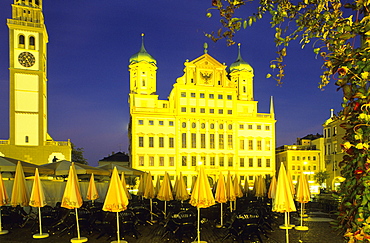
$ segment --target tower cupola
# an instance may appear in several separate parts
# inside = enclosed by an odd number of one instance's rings
[[[142,44],[140,49],[139,52],[138,52],[130,57],[129,61],[130,65],[132,63],[136,63],[144,61],[152,64],[156,65],[157,63],[156,59],[151,56],[146,50],[144,44],[144,34],[142,34]]]
[[[250,72],[253,73],[253,69],[248,63],[244,61],[241,55],[240,46],[241,46],[239,42],[238,47],[238,56],[235,62],[231,64],[229,68],[229,72],[238,71],[240,71],[245,70]]]

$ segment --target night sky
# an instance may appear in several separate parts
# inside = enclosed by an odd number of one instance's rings
[[[203,54],[203,43],[208,42],[208,53],[220,62],[229,65],[237,59],[237,45],[227,47],[224,39],[216,43],[204,36],[205,32],[218,31],[219,19],[215,10],[212,18],[206,18],[207,8],[211,8],[211,1],[201,1],[197,0],[177,1],[162,0],[152,1],[93,0],[87,1],[76,0],[52,1],[44,0],[43,10],[49,38],[48,51],[48,133],[57,141],[71,140],[76,146],[84,148],[84,155],[90,165],[97,166],[97,161],[114,152],[122,151],[128,152],[127,128],[129,119],[129,106],[128,102],[129,84],[128,59],[139,50],[141,43],[141,33],[145,33],[145,48],[157,61],[157,89],[160,99],[167,99],[173,84],[183,73],[185,59],[193,60]],[[259,113],[269,113],[270,95],[274,99],[276,123],[276,145],[293,144],[297,138],[310,134],[322,133],[322,125],[330,116],[331,107],[338,113],[341,105],[341,93],[336,91],[336,86],[332,83],[323,91],[318,88],[322,63],[321,56],[317,58],[309,44],[303,51],[297,42],[289,46],[286,62],[286,75],[283,86],[277,86],[275,80],[264,78],[270,71],[270,61],[276,57],[276,48],[273,40],[274,34],[267,17],[262,20],[239,32],[235,38],[235,42],[240,42],[242,56],[254,69],[254,97],[259,103]],[[5,19],[11,18],[11,4],[14,0],[1,0],[0,8],[0,139],[9,139],[9,51],[8,30]]]

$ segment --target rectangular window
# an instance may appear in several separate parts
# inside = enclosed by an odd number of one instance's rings
[[[219,94],[218,97],[218,99],[223,99],[223,95],[221,94]]]
[[[149,120],[149,125],[154,125],[154,121],[153,120]]]
[[[169,126],[174,126],[174,122],[173,121],[169,121]]]
[[[210,149],[215,149],[215,135],[214,134],[210,134]]]
[[[300,156],[297,156],[297,161],[300,161]]]
[[[209,98],[212,99],[214,99],[214,94],[209,94]]]
[[[191,93],[191,97],[196,97],[196,94],[195,93]]]
[[[253,150],[253,140],[248,140],[248,148],[249,150]]]
[[[249,167],[253,167],[253,158],[249,158]]]
[[[194,113],[196,112],[196,108],[191,108],[191,112]]]
[[[262,167],[262,160],[263,159],[259,158],[257,160],[257,165],[258,167]]]
[[[181,97],[186,97],[186,92],[181,92]]]
[[[269,131],[270,130],[270,126],[266,125],[265,128],[265,130]]]
[[[295,170],[295,165],[292,165],[292,170]]]
[[[159,137],[159,147],[163,148],[164,146],[164,137]]]
[[[242,124],[240,124],[239,127],[239,129],[243,130],[244,129],[244,125]]]
[[[196,166],[197,165],[196,160],[196,156],[191,156],[191,166]]]
[[[143,125],[144,123],[144,121],[142,120],[138,120],[138,125]]]
[[[191,148],[196,148],[196,133],[191,133]]]
[[[253,125],[248,125],[248,129],[251,130],[253,129]]]
[[[206,165],[206,158],[207,157],[203,156],[202,155],[201,160],[202,165]]]
[[[139,166],[144,166],[144,156],[139,156]]]
[[[244,167],[245,166],[244,163],[244,158],[240,158],[240,167]]]
[[[162,126],[164,125],[164,121],[159,121],[159,125]]]
[[[297,166],[297,170],[300,170],[300,166],[298,164]]]
[[[164,166],[164,157],[159,157],[159,166]]]
[[[233,147],[233,135],[229,134],[228,137],[228,149],[232,149]]]
[[[269,140],[265,141],[265,146],[267,147],[265,147],[267,151],[270,151],[271,149],[271,142],[272,141]]]
[[[223,114],[223,109],[218,109],[218,114]]]
[[[227,114],[232,114],[232,110],[227,110]]]
[[[240,139],[240,149],[243,150],[245,149],[244,140],[245,139]]]
[[[186,112],[186,107],[181,107],[181,112]]]
[[[154,147],[154,137],[149,137],[149,147]]]
[[[186,148],[187,147],[186,134],[187,133],[182,133],[182,148]]]
[[[262,150],[262,141],[261,140],[257,140],[257,150]]]
[[[219,165],[220,167],[224,167],[224,157],[219,157]]]
[[[174,139],[175,138],[171,137],[169,139],[169,146],[170,148],[174,148]]]
[[[295,158],[297,157],[293,156],[292,157],[292,161],[295,161]]]
[[[308,170],[310,171],[311,170],[311,166],[308,166]]]
[[[139,139],[139,147],[144,147],[144,137],[140,136]]]
[[[224,149],[224,135],[223,134],[219,134],[219,149]]]
[[[206,148],[206,135],[205,134],[201,134],[201,148]]]
[[[187,166],[187,156],[182,156],[182,166]]]
[[[253,180],[253,176],[249,176],[249,180]]]
[[[270,159],[266,159],[266,167],[271,167],[271,164]]]
[[[214,109],[210,109],[209,112],[209,113],[213,114],[214,113]]]
[[[205,113],[205,108],[200,108],[200,113]]]
[[[257,125],[257,130],[261,130],[261,125]]]
[[[210,157],[210,166],[215,166],[215,157]]]
[[[155,157],[151,156],[149,158],[149,166],[154,166],[154,158]]]
[[[233,157],[229,157],[228,160],[228,167],[233,167]]]
[[[204,93],[200,93],[200,98],[205,98],[205,94]]]
[[[227,99],[230,100],[232,100],[232,95],[227,95]]]
[[[174,166],[174,157],[169,157],[169,166]]]
[[[316,161],[316,156],[313,156],[313,160]]]
[[[303,170],[305,171],[306,170],[306,166],[302,166]]]
[[[316,170],[317,168],[315,164],[313,167],[313,170]]]

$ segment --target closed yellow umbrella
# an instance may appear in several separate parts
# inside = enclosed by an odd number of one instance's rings
[[[296,230],[300,230],[304,231],[309,229],[308,228],[307,226],[303,226],[303,218],[304,208],[304,204],[309,202],[310,200],[310,192],[308,183],[307,176],[302,173],[304,172],[301,172],[298,183],[298,187],[296,197],[296,201],[300,202],[301,204],[301,225],[295,227]]]
[[[151,173],[149,172],[147,176],[145,184],[144,197],[145,198],[150,200],[150,207],[151,221],[153,221],[153,216],[152,199],[155,198],[155,192],[153,183]]]
[[[190,204],[198,209],[198,217],[197,232],[197,236],[198,242],[202,242],[200,240],[200,208],[206,208],[211,206],[215,204],[215,200],[212,193],[208,179],[204,171],[204,170],[203,166],[200,166],[198,177],[194,187],[191,195]]]
[[[223,225],[223,203],[226,203],[227,201],[226,188],[224,177],[221,171],[220,172],[219,179],[218,179],[215,196],[215,201],[219,202],[221,207],[221,211],[220,224],[218,227],[222,227]]]
[[[80,191],[77,174],[75,169],[74,162],[72,162],[72,163],[69,170],[68,177],[64,193],[62,199],[62,201],[61,206],[68,209],[75,209],[77,232],[78,236],[77,238],[73,238],[72,237],[71,242],[86,242],[88,239],[85,237],[81,237],[80,234],[78,215],[77,207],[78,208],[82,207],[83,201]]]
[[[3,230],[2,227],[1,214],[1,206],[8,204],[9,200],[5,187],[3,181],[1,173],[0,174],[0,235],[9,233],[8,232],[8,230]]]
[[[296,193],[295,188],[293,183],[291,173],[290,175],[290,170],[287,170],[287,176],[289,184],[289,185],[291,189],[292,194],[295,195]]]
[[[38,169],[36,167],[35,174],[31,195],[29,205],[33,207],[38,207],[39,217],[39,228],[40,232],[38,234],[34,234],[32,238],[46,238],[50,235],[47,233],[43,233],[42,230],[42,225],[41,218],[42,220],[41,213],[41,207],[45,206],[46,204],[45,196],[44,192],[39,175]]]
[[[246,197],[247,197],[250,192],[249,187],[248,177],[246,174],[245,178],[244,187],[244,193]]]
[[[187,191],[184,179],[182,175],[182,173],[181,171],[178,180],[177,187],[175,195],[175,199],[178,200],[183,201],[189,199],[190,196],[189,195]]]
[[[147,173],[144,173],[146,174],[140,176],[140,183],[138,187],[137,195],[139,196],[143,196],[144,195],[145,185],[145,184]]]
[[[20,162],[18,162],[16,168],[15,176],[12,190],[11,203],[10,201],[11,206],[15,207],[19,205],[23,207],[29,206],[29,197],[28,190],[27,190],[25,178],[22,166]]]
[[[273,176],[270,184],[268,194],[268,198],[272,199],[273,200],[275,199],[276,195],[276,189],[277,183],[276,178],[277,177]]]
[[[173,197],[169,175],[166,171],[165,174],[165,175],[158,193],[157,196],[158,199],[165,202],[164,208],[165,216],[166,214],[166,202],[169,201],[173,200]]]
[[[87,196],[86,197],[87,199],[92,201],[93,204],[95,202],[93,201],[99,198],[99,193],[98,193],[94,178],[94,174],[92,172],[90,179],[87,192]]]
[[[160,180],[160,178],[158,174],[157,177],[155,189],[155,195],[157,196],[161,185]]]
[[[129,200],[133,199],[132,198],[132,197],[128,190],[125,178],[125,175],[123,171],[121,174],[121,182],[125,192],[126,192],[126,195]],[[117,170],[118,172],[118,169]]]
[[[226,190],[227,200],[230,201],[230,210],[232,213],[232,201],[236,201],[236,197],[235,190],[233,184],[233,183],[230,172],[229,170],[226,183]]]
[[[278,176],[277,184],[276,195],[272,210],[276,212],[283,213],[285,214],[285,225],[288,225],[288,218],[287,213],[289,212],[296,211],[296,208],[294,203],[292,194],[290,186],[288,180],[284,165],[282,162],[281,164]],[[288,231],[289,227],[285,227],[286,231],[286,241],[289,242],[289,236]]]
[[[125,192],[116,167],[113,170],[111,178],[106,196],[102,210],[103,209],[104,211],[115,212],[117,213],[117,241],[113,241],[116,242],[128,242],[126,241],[122,241],[120,240],[119,219],[119,212],[126,210],[129,202],[127,197],[126,192]]]
[[[239,182],[238,175],[235,175],[234,180],[234,184],[233,182],[235,195],[238,199],[239,198],[243,197],[243,194],[241,186]],[[234,205],[234,210],[236,210],[236,204],[237,200],[235,200]]]

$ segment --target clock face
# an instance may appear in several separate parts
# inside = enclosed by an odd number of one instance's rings
[[[28,52],[23,52],[19,54],[18,59],[19,62],[22,66],[27,67],[32,67],[35,63],[35,59],[34,55]]]

